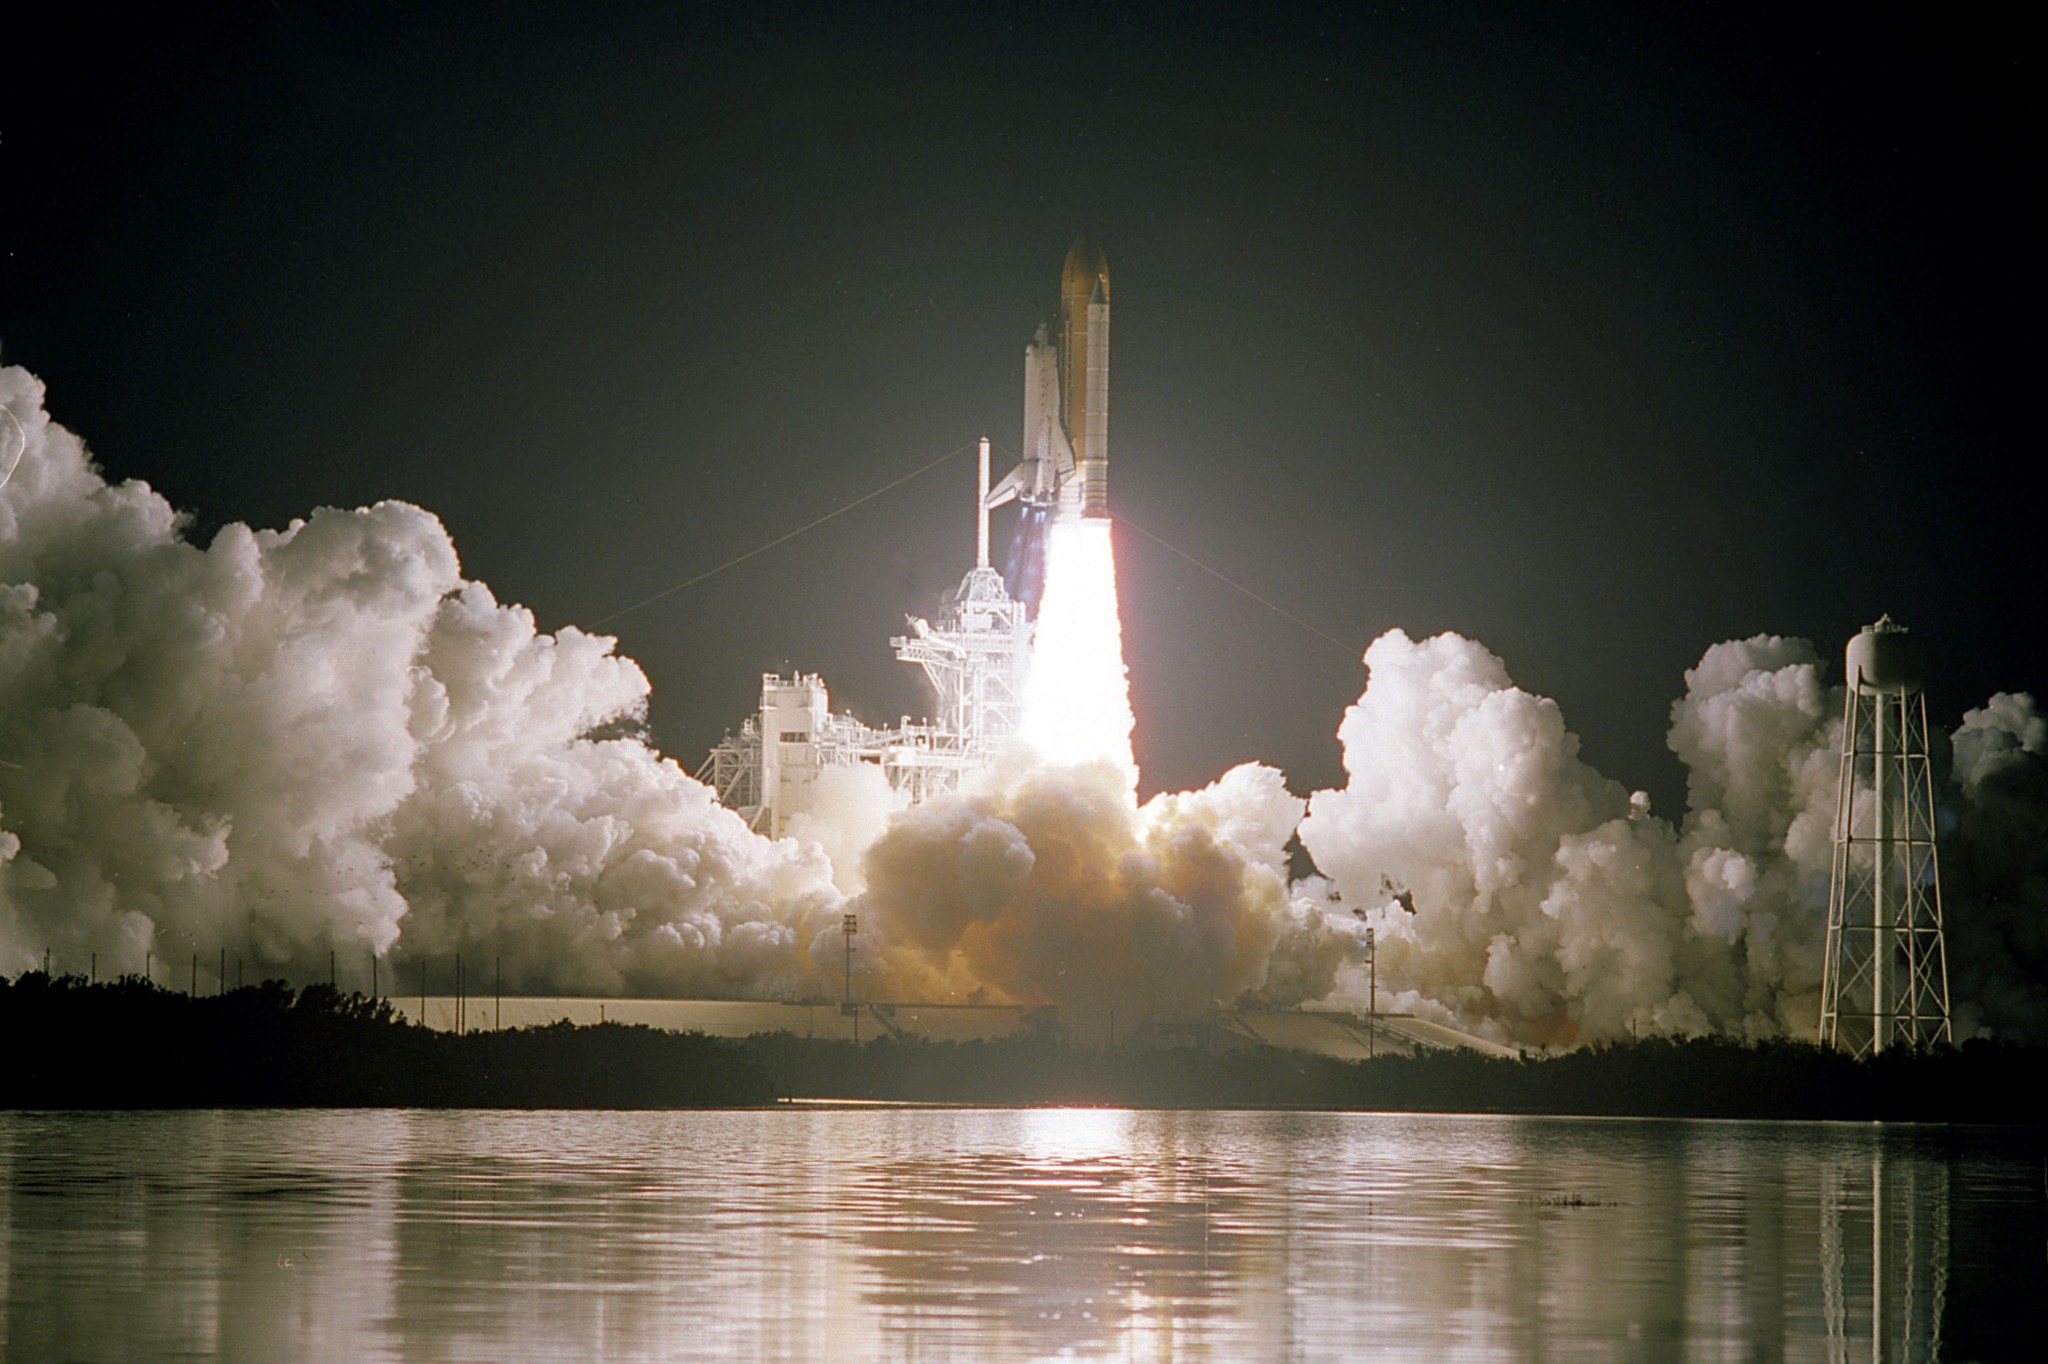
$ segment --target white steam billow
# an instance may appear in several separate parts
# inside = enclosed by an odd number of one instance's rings
[[[146,485],[105,483],[74,436],[47,420],[33,376],[0,368],[0,399],[25,432],[19,468],[0,492],[0,975],[54,963],[183,979],[188,958],[246,957],[249,974],[324,979],[328,954],[501,958],[508,990],[783,998],[837,996],[843,911],[861,913],[861,988],[872,998],[1054,1003],[1074,1025],[1196,1019],[1221,1002],[1364,1002],[1357,910],[1380,928],[1380,1005],[1422,1010],[1506,1039],[1553,1045],[1656,1031],[1811,1036],[1815,1027],[1840,700],[1810,645],[1765,636],[1708,649],[1672,713],[1671,745],[1690,770],[1689,812],[1673,826],[1582,761],[1556,704],[1515,689],[1500,661],[1469,639],[1388,634],[1368,649],[1369,684],[1342,722],[1348,784],[1301,801],[1270,768],[1242,766],[1206,789],[1137,803],[1107,530],[1049,554],[1045,630],[1041,744],[1073,765],[1020,756],[963,793],[898,810],[872,773],[847,774],[781,842],[754,836],[701,785],[632,734],[646,703],[647,680],[601,636],[538,632],[530,614],[464,579],[446,532],[428,512],[399,503],[319,512],[278,532],[228,525],[202,549]],[[1959,1028],[2048,1035],[2048,727],[2028,697],[2002,694],[1964,718],[1944,799],[1943,871]],[[1295,827],[1327,879],[1288,884],[1284,850]]]
[[[529,613],[462,579],[448,535],[432,515],[402,503],[319,513],[274,533],[230,524],[203,550],[186,542],[173,509],[145,485],[104,483],[74,435],[47,420],[33,376],[0,369],[0,396],[28,435],[21,464],[0,499],[0,973],[20,972],[51,952],[60,968],[81,969],[92,951],[107,974],[199,958],[211,973],[221,951],[250,957],[250,970],[324,979],[329,952],[502,955],[508,988],[717,993],[818,990],[806,949],[839,903],[826,857],[816,847],[760,840],[697,783],[634,737],[590,737],[643,713],[647,680],[608,640],[571,629],[540,635]]]
[[[1688,813],[1676,828],[1585,764],[1556,704],[1514,687],[1501,662],[1477,643],[1448,633],[1419,643],[1395,630],[1368,648],[1369,686],[1340,726],[1349,783],[1312,796],[1299,836],[1350,903],[1379,906],[1380,980],[1401,1002],[1511,1040],[1554,1045],[1648,1033],[1724,1032],[1744,1037],[1812,1036],[1816,1029],[1841,707],[1810,644],[1766,636],[1713,646],[1686,676],[1687,694],[1673,706],[1670,746],[1689,768]],[[1960,1027],[2042,1030],[2048,864],[2039,833],[2048,826],[2048,730],[2025,697],[2002,696],[1968,716],[1957,738],[1958,826],[1942,851]],[[1414,912],[1393,900],[1392,887],[1406,891]]]
[[[787,998],[837,994],[840,914],[866,885],[864,933],[882,950],[862,983],[876,997],[997,999],[1088,1008],[1124,995],[1132,1017],[1183,1015],[1269,984],[1290,1000],[1325,992],[1349,939],[1290,898],[1280,852],[1300,811],[1275,774],[1249,770],[1138,815],[1129,782],[1129,704],[1122,700],[1121,759],[1076,769],[1019,766],[976,794],[899,813],[873,773],[850,773],[779,843],[753,835],[698,782],[620,728],[643,715],[648,683],[602,636],[537,633],[531,614],[462,579],[449,537],[431,514],[399,503],[318,513],[277,533],[226,526],[204,550],[186,542],[173,509],[143,484],[107,485],[74,437],[42,413],[40,384],[20,368],[0,370],[0,398],[27,432],[22,466],[0,494],[0,974],[30,969],[50,950],[59,968],[138,972],[153,955],[160,977],[180,978],[195,955],[209,980],[223,951],[260,973],[324,979],[328,952],[501,959],[508,989]],[[1109,665],[1122,689],[1109,578]],[[1100,620],[1078,632],[1101,647]]]

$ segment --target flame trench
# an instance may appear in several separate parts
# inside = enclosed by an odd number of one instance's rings
[[[1053,763],[1074,764],[1105,761],[1115,765],[1135,791],[1136,771],[1132,742],[1134,723],[1121,644],[1113,547],[1109,520],[1060,517],[1048,528],[1044,589],[1026,687],[1022,737],[1039,756]]]

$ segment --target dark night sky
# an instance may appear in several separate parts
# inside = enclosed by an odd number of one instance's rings
[[[1557,697],[1595,764],[1675,810],[1683,779],[1662,738],[1684,671],[1711,642],[1767,630],[1839,643],[1884,610],[1929,639],[1938,724],[1995,691],[2048,687],[2037,607],[2045,563],[2022,398],[2038,381],[2040,140],[2018,34],[1936,9],[1878,30],[1725,5],[1231,9],[972,17],[703,7],[688,15],[507,4],[462,21],[401,5],[312,6],[283,0],[132,21],[75,5],[15,58],[0,128],[0,338],[115,477],[143,477],[193,514],[199,540],[229,519],[276,526],[318,505],[407,498],[443,517],[471,573],[551,627],[595,621],[838,506],[980,434],[1017,446],[1023,342],[1056,305],[1057,267],[1078,231],[1102,241],[1114,275],[1113,502],[1124,514],[1351,645],[1342,650],[1119,531],[1126,631],[1147,789],[1204,782],[1244,758],[1279,763],[1299,790],[1340,781],[1334,726],[1363,683],[1357,652],[1388,627],[1475,635],[1530,689]],[[654,736],[688,765],[750,708],[762,669],[822,670],[839,704],[879,721],[924,705],[885,637],[959,578],[972,551],[972,462],[965,457],[790,544],[609,625],[652,675]]]

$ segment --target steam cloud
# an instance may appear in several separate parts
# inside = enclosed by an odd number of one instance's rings
[[[636,735],[649,684],[609,639],[570,628],[551,634],[462,574],[447,533],[429,513],[400,503],[318,512],[277,532],[230,525],[200,549],[166,501],[142,484],[104,482],[75,436],[49,421],[34,377],[6,368],[0,395],[27,435],[20,467],[0,493],[0,974],[99,953],[106,972],[245,953],[260,972],[320,978],[329,952],[501,956],[510,989],[785,998],[836,994],[842,912],[861,913],[864,988],[899,998],[1055,1003],[1068,1018],[1187,1019],[1234,1000],[1363,1002],[1358,909],[1379,929],[1380,998],[1523,1043],[1556,1044],[1659,1031],[1811,1036],[1816,1021],[1840,704],[1811,645],[1768,636],[1713,646],[1687,675],[1669,741],[1689,770],[1689,811],[1674,825],[1585,764],[1556,704],[1515,688],[1502,663],[1473,640],[1388,633],[1366,651],[1370,683],[1342,722],[1348,784],[1301,800],[1270,767],[1242,766],[1203,790],[1136,803],[1116,766],[1002,766],[970,789],[903,810],[871,771],[836,776],[791,839],[764,840]],[[1956,733],[1943,866],[1958,1017],[1964,1028],[2047,1031],[2048,726],[2027,696],[1997,695]],[[1327,879],[1288,884],[1284,848],[1296,828]]]
[[[1122,1010],[1127,1021],[1188,1019],[1245,996],[1289,1004],[1320,998],[1333,988],[1338,968],[1358,950],[1358,936],[1326,905],[1289,889],[1282,850],[1303,810],[1276,770],[1248,763],[1199,792],[1163,795],[1138,808],[1120,763],[1105,761],[1080,767],[1027,766],[1000,770],[968,793],[928,800],[897,817],[867,855],[868,887],[859,904],[872,913],[893,976],[912,983],[915,997],[1051,1000],[1085,1023]]]
[[[322,510],[277,532],[227,525],[203,551],[185,541],[170,505],[141,483],[106,484],[73,434],[48,421],[32,375],[0,369],[0,395],[28,436],[21,465],[0,495],[0,951],[7,974],[39,964],[45,948],[75,967],[93,950],[109,972],[245,952],[261,971],[324,976],[329,951],[503,955],[507,986],[596,992],[802,990],[809,986],[808,943],[838,906],[829,860],[816,846],[762,841],[680,769],[634,737],[591,737],[643,715],[648,682],[607,640],[575,630],[539,634],[529,613],[462,579],[448,534],[428,512],[393,502],[355,511]]]
[[[1341,724],[1349,783],[1313,796],[1299,836],[1348,902],[1379,907],[1381,979],[1395,982],[1400,1002],[1514,1041],[1551,1045],[1653,1033],[1813,1036],[1818,1016],[1842,699],[1808,642],[1765,636],[1714,645],[1686,675],[1687,694],[1672,707],[1669,745],[1688,767],[1688,812],[1676,827],[1584,763],[1555,703],[1515,688],[1499,658],[1453,633],[1418,642],[1395,630],[1366,650],[1370,684]],[[2044,1022],[2042,909],[2048,905],[2048,863],[2039,838],[2048,818],[2048,729],[2027,697],[2003,695],[1968,715],[1955,741],[1954,833],[1944,843],[1949,959],[1960,1034],[1988,1027],[2039,1036]],[[1416,913],[1389,905],[1388,882],[1410,891]]]
[[[73,434],[48,421],[37,380],[15,367],[0,372],[0,395],[28,435],[21,468],[0,494],[0,918],[0,973],[98,954],[107,971],[247,954],[257,970],[317,979],[330,952],[502,958],[508,988],[578,992],[813,998],[836,992],[841,911],[862,906],[882,959],[865,967],[871,991],[1093,1006],[1131,991],[1166,1016],[1261,987],[1277,952],[1294,992],[1326,990],[1349,936],[1318,932],[1289,897],[1280,850],[1301,810],[1274,773],[1246,771],[1138,815],[1125,776],[1105,787],[1094,769],[1038,769],[899,815],[878,773],[833,774],[793,839],[760,838],[675,764],[622,729],[643,717],[648,681],[601,636],[539,633],[530,614],[462,578],[453,545],[432,515],[403,503],[317,513],[276,533],[229,525],[204,550],[187,543],[171,506],[143,484],[106,484]]]

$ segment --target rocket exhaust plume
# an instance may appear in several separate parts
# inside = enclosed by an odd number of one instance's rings
[[[1034,752],[1047,761],[1062,764],[1109,762],[1135,792],[1136,770],[1132,745],[1134,722],[1121,643],[1111,523],[1107,520],[1062,517],[1050,527],[1046,548],[1046,583],[1026,686],[1022,737]]]
[[[1108,762],[1136,795],[1136,770],[1131,741],[1134,725],[1122,652],[1107,491],[1110,282],[1106,258],[1092,238],[1084,235],[1073,243],[1062,267],[1059,342],[1055,351],[1042,331],[1026,352],[1025,460],[1007,483],[1026,504],[1051,508],[1043,549],[1044,583],[1025,694],[1021,738],[1039,757],[1057,764]]]

